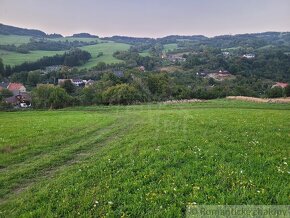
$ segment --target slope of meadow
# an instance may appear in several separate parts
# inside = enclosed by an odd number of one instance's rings
[[[31,53],[25,54],[1,50],[0,51],[0,59],[1,57],[5,65],[7,64],[12,66],[19,65],[25,62],[33,62],[45,56],[53,56],[57,54],[62,54],[66,51],[39,51],[41,50],[33,51],[29,52]]]
[[[10,35],[0,35],[0,45],[4,45],[13,44],[17,46],[21,45],[22,44],[28,43],[29,42],[31,37],[29,36]]]
[[[98,44],[88,46],[80,47],[80,49],[85,50],[91,53],[92,57],[85,65],[81,66],[81,68],[90,68],[97,65],[100,62],[104,62],[108,64],[121,62],[119,60],[113,57],[113,53],[117,51],[129,50],[130,45],[122,43],[118,43],[103,41],[99,39],[89,38],[84,38],[64,37],[66,38],[48,39],[55,41],[82,41],[87,42],[98,41]],[[15,52],[0,50],[0,57],[3,61],[5,65],[7,64],[13,66],[21,64],[24,62],[32,62],[37,60],[45,56],[52,56],[56,54],[62,54],[66,51],[32,51],[27,54],[23,54]],[[30,38],[31,37],[25,36],[16,36],[10,35],[6,36],[0,35],[0,45],[13,44],[17,46],[21,44],[28,43]],[[100,52],[102,52],[104,56],[97,57]]]
[[[122,43],[108,42],[105,43],[102,43],[94,45],[87,46],[81,47],[81,49],[89,52],[90,54],[91,52],[92,57],[87,63],[80,67],[83,68],[90,68],[95,66],[100,62],[104,62],[108,64],[123,62],[113,57],[113,54],[117,51],[121,51],[128,50],[130,47],[130,45]],[[103,54],[102,56],[98,57],[98,55],[101,51]]]
[[[157,105],[101,107],[85,107],[56,111],[0,112],[0,139],[1,159],[0,184],[0,213],[6,217],[74,217],[78,216],[89,217],[110,216],[151,217],[155,216],[176,217],[184,216],[187,205],[196,204],[289,204],[289,154],[290,104],[278,105],[220,100],[201,103],[166,105]]]

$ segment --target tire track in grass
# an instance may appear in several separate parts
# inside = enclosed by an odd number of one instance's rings
[[[0,172],[5,172],[5,171],[13,169],[15,167],[23,167],[23,163],[24,164],[31,162],[35,159],[50,152],[55,150],[56,144],[58,148],[62,148],[69,143],[78,142],[81,138],[85,136],[90,135],[102,129],[103,127],[94,126],[93,128],[90,127],[84,131],[79,131],[77,135],[75,136],[74,134],[68,137],[65,137],[59,140],[52,141],[51,143],[45,144],[40,146],[36,145],[41,143],[37,141],[37,144],[31,147],[26,151],[20,150],[16,153],[14,155],[15,158],[12,157],[10,160],[5,160],[5,165],[9,165],[1,168]]]
[[[122,119],[117,119],[116,123],[112,125],[100,130],[97,137],[91,136],[86,140],[81,141],[81,146],[74,149],[65,154],[60,154],[54,159],[36,168],[29,171],[29,174],[25,174],[21,176],[21,181],[20,181],[9,186],[9,191],[5,193],[1,193],[0,205],[10,200],[11,198],[16,197],[24,191],[31,187],[35,184],[45,179],[50,179],[57,175],[57,173],[61,173],[61,171],[74,164],[77,164],[88,158],[92,156],[106,145],[122,136],[126,132],[134,126],[134,125],[131,121]],[[10,183],[10,180],[6,181]]]
[[[41,155],[38,155],[30,159],[29,162],[23,162],[25,163],[15,165],[10,168],[8,168],[1,172],[0,183],[0,197],[4,196],[13,187],[18,186],[18,184],[33,179],[37,174],[47,168],[48,168],[60,165],[68,159],[70,159],[78,150],[82,149],[90,143],[93,143],[92,140],[97,143],[99,141],[103,140],[107,133],[105,132],[111,129],[112,125],[94,131],[90,131],[90,134],[84,139],[77,138],[71,141],[68,141],[67,146],[62,146],[60,150],[58,147],[51,152],[47,151]]]

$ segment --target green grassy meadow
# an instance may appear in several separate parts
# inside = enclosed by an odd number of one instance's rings
[[[251,204],[260,205],[265,204],[284,205],[289,203],[290,191],[289,187],[290,121],[290,105],[261,104],[224,100],[215,100],[201,103],[166,105],[162,104],[131,106],[103,106],[71,108],[55,111],[0,112],[0,214],[4,217],[126,217],[184,217],[187,205],[198,204]]]
[[[117,51],[129,50],[130,45],[122,43],[116,43],[108,41],[103,41],[99,39],[89,38],[84,38],[64,37],[66,38],[48,39],[55,41],[73,41],[75,40],[89,42],[94,41],[98,41],[98,44],[88,46],[80,47],[80,49],[85,50],[91,53],[92,57],[86,64],[79,68],[90,68],[96,66],[100,62],[104,62],[108,64],[121,62],[121,61],[113,57],[113,53]],[[0,50],[0,57],[3,61],[5,65],[7,64],[13,66],[21,64],[25,62],[32,62],[37,60],[45,56],[52,56],[56,54],[62,54],[66,51],[32,51],[28,54],[24,54],[2,50]],[[30,37],[24,36],[15,36],[11,35],[7,36],[0,35],[0,45],[9,44],[13,44],[18,45],[30,42],[29,41]],[[100,57],[97,56],[99,52],[103,52],[104,55]]]
[[[63,37],[65,38],[48,39],[54,41],[82,41],[87,42],[98,41],[98,44],[81,47],[80,49],[87,51],[91,53],[92,57],[87,63],[79,68],[85,68],[89,69],[95,66],[100,62],[104,62],[108,64],[121,62],[122,61],[113,57],[113,53],[117,51],[124,51],[129,49],[130,45],[122,43],[117,43],[109,41],[104,41],[99,39],[91,38],[83,38],[67,37]],[[56,54],[62,54],[66,51],[32,51],[28,54],[24,54],[2,50],[0,50],[0,57],[3,61],[5,65],[7,64],[12,66],[19,65],[25,62],[32,62],[37,60],[45,56],[52,56]],[[28,36],[0,35],[0,45],[13,44],[17,46],[22,45],[20,44],[28,43],[31,37]],[[173,50],[177,48],[177,44],[177,43],[164,45],[164,51],[167,52],[170,50]],[[149,51],[143,52],[139,54],[142,56],[150,56]],[[103,52],[104,55],[100,57],[97,57],[99,52]]]
[[[7,64],[12,66],[19,65],[25,62],[33,62],[45,56],[53,56],[57,54],[62,54],[66,51],[31,51],[30,53],[26,54],[1,50],[0,51],[0,59],[1,57],[5,65]]]
[[[26,36],[10,35],[1,35],[0,33],[0,45],[16,44],[14,45],[18,46],[22,44],[28,43],[29,42],[31,37],[30,36]]]
[[[81,49],[89,52],[90,54],[91,52],[92,57],[87,63],[80,67],[83,68],[90,68],[95,66],[100,62],[104,62],[108,64],[121,62],[121,60],[119,60],[113,57],[113,53],[117,51],[121,51],[128,50],[130,47],[130,45],[122,43],[108,42],[106,43],[102,43],[94,45],[87,46],[81,47]],[[103,56],[99,57],[97,57],[97,56],[99,52],[103,52]]]
[[[168,44],[164,45],[164,51],[167,52],[171,50],[177,49],[178,47],[177,43],[171,43],[173,44]]]

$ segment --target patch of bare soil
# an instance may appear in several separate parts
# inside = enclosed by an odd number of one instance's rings
[[[164,104],[171,104],[186,103],[194,103],[201,102],[205,102],[205,100],[195,99],[184,99],[182,100],[173,100],[162,102]]]
[[[290,97],[284,98],[257,98],[253,97],[239,96],[228,96],[227,99],[238,100],[251,102],[262,103],[290,103]]]
[[[184,71],[183,70],[180,66],[166,66],[168,67],[164,67],[160,68],[160,71],[163,71],[169,73],[180,71]]]

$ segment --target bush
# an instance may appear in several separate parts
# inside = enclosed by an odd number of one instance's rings
[[[64,84],[61,84],[61,88],[63,88],[67,93],[72,94],[76,91],[76,86],[70,81],[72,80],[66,80],[62,83]]]
[[[272,89],[268,90],[267,96],[270,98],[276,98],[283,97],[283,89],[280,87],[273,87],[275,88],[270,88]]]
[[[2,89],[0,92],[0,101],[3,97],[3,99],[6,98],[13,96],[13,94],[10,90],[6,89]]]
[[[33,99],[32,103],[33,107],[38,108],[46,108],[57,109],[69,106],[72,104],[72,100],[71,96],[68,95],[65,90],[59,87],[57,87],[49,85],[41,85],[33,90],[32,95],[32,99]]]
[[[137,101],[139,101],[142,99],[141,98],[137,89],[131,85],[125,84],[118,84],[118,85],[108,88],[107,90],[103,92],[103,102],[106,104],[131,104]]]
[[[284,92],[285,90],[285,95],[288,97],[290,97],[290,85],[289,85],[285,88]]]
[[[9,103],[3,102],[0,101],[0,111],[8,111],[12,109],[13,109],[13,105]],[[1,101],[1,96],[0,99]]]

